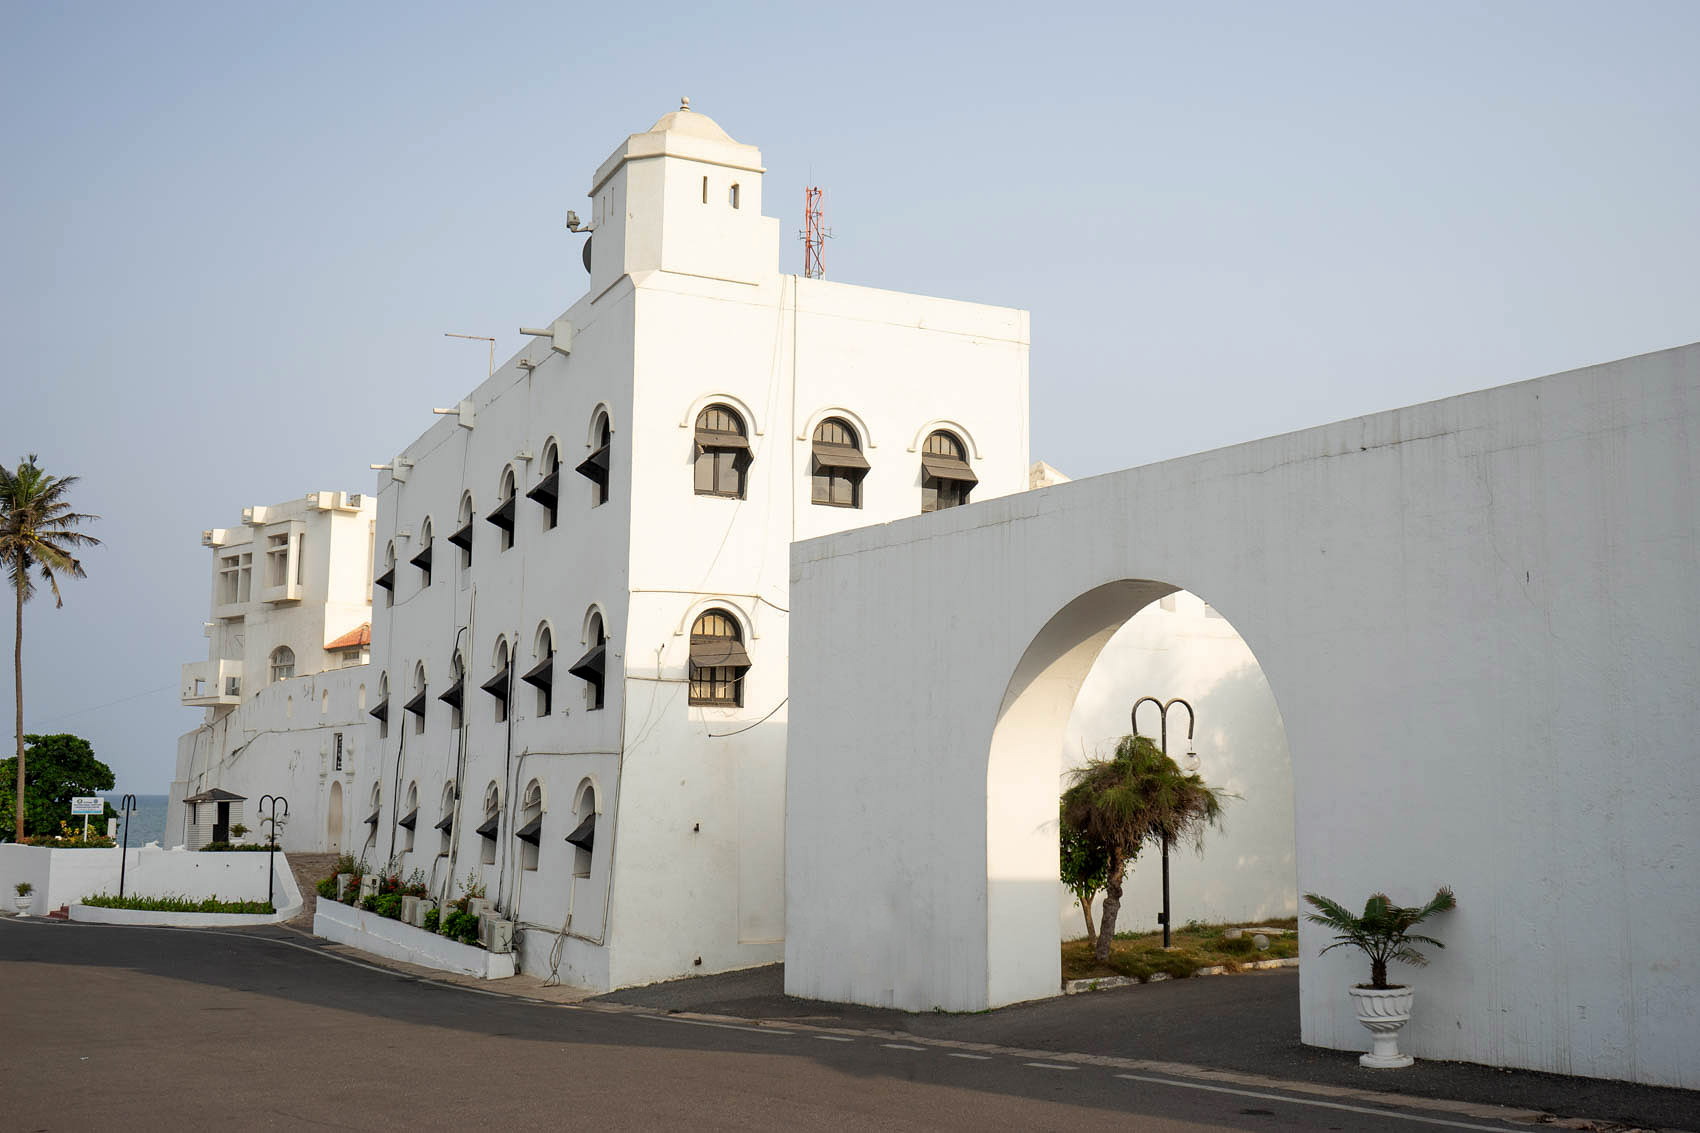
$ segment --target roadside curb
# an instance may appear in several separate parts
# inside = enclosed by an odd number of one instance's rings
[[[1158,972],[1143,980],[1133,977],[1097,977],[1063,981],[1063,993],[1070,995],[1166,981],[1177,978],[1167,973]],[[1223,965],[1212,965],[1197,969],[1186,978],[1239,974],[1248,971],[1299,967],[1300,959],[1295,957],[1241,963],[1233,966]]]

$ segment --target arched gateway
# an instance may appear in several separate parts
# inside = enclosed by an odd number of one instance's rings
[[[918,1010],[975,1010],[1058,993],[1056,800],[1063,730],[1079,687],[1103,643],[1138,609],[1178,587],[1208,597],[1253,649],[1280,704],[1292,753],[1299,888],[1358,903],[1378,889],[1411,903],[1447,883],[1459,894],[1432,967],[1410,973],[1420,999],[1406,1042],[1414,1054],[1693,1087],[1700,1084],[1700,958],[1671,944],[1700,934],[1694,814],[1700,813],[1700,533],[1700,344],[797,544],[793,549],[787,808],[787,992]],[[1304,1042],[1348,1050],[1367,1045],[1344,994],[1362,965],[1340,951],[1317,960],[1320,933],[1302,926],[1301,1025]]]

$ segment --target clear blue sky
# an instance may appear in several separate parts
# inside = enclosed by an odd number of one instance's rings
[[[201,715],[176,703],[177,666],[203,657],[210,568],[198,532],[238,521],[239,509],[323,488],[370,490],[372,472],[485,374],[484,351],[443,331],[500,335],[499,355],[578,297],[585,279],[562,222],[609,151],[688,95],[735,137],[762,147],[768,212],[795,233],[808,178],[827,188],[828,275],[846,281],[1031,309],[1033,455],[1080,476],[1700,339],[1700,3],[1317,4],[899,5],[116,4],[10,5],[0,54],[4,130],[1,459],[37,450],[50,471],[76,473],[106,542],[59,612],[40,599],[26,612],[26,728],[86,734],[131,791],[164,791],[177,737]]]

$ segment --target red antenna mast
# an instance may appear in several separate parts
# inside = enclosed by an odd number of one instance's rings
[[[833,234],[822,225],[822,190],[818,187],[805,187],[805,228],[802,234],[805,243],[804,266],[804,277],[813,279],[824,278],[824,242]]]

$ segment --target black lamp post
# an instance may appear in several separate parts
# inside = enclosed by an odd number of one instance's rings
[[[1167,756],[1167,717],[1170,709],[1178,705],[1186,709],[1188,716],[1188,747],[1189,771],[1196,762],[1196,754],[1193,750],[1193,738],[1195,718],[1192,706],[1184,699],[1177,697],[1165,702],[1149,695],[1136,700],[1131,714],[1133,731],[1137,734],[1137,715],[1139,707],[1148,701],[1157,707],[1160,713],[1160,725],[1159,736],[1160,750]],[[1159,917],[1163,930],[1163,948],[1168,949],[1171,945],[1171,919],[1169,856],[1169,838],[1165,830],[1161,843],[1161,861],[1163,910]]]
[[[135,794],[124,794],[120,806],[124,824],[121,854],[120,887],[119,898],[124,896],[127,853],[128,828],[130,816],[138,806]]]
[[[278,806],[281,802],[283,818],[289,815],[289,805],[286,798],[267,794],[262,797],[257,807],[263,816],[267,801],[271,803],[272,814],[268,840],[268,890],[267,903],[271,905],[273,898],[273,889],[275,881],[275,870],[274,863],[277,840]]]

